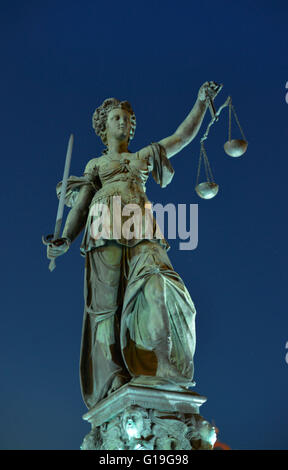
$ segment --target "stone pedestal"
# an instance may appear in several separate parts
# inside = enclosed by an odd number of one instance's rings
[[[133,385],[128,383],[100,402],[82,417],[91,424],[92,429],[84,438],[81,448],[83,450],[187,450],[212,449],[216,439],[215,428],[199,414],[199,407],[206,402],[206,398],[188,390],[181,391],[160,389]]]

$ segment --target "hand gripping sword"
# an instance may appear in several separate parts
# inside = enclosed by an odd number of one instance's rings
[[[42,240],[45,245],[49,245],[59,238],[60,234],[65,202],[65,198],[70,167],[74,137],[72,133],[69,139],[66,156],[64,170],[61,188],[61,192],[58,207],[55,226],[54,230],[54,234],[47,235],[46,237],[42,236]],[[55,259],[51,259],[49,266],[49,270],[52,271],[54,270],[56,266]]]

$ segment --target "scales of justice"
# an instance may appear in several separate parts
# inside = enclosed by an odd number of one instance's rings
[[[111,98],[107,99],[94,112],[92,121],[95,132],[106,146],[102,156],[88,161],[82,177],[69,176],[74,135],[70,136],[66,157],[63,179],[57,186],[59,202],[54,233],[41,238],[47,248],[47,256],[50,260],[49,270],[54,271],[56,257],[66,253],[74,239],[85,229],[80,251],[85,258],[84,313],[80,360],[80,375],[82,396],[88,410],[82,418],[91,424],[91,431],[83,438],[81,450],[193,450],[212,449],[217,439],[216,428],[200,415],[200,407],[208,400],[194,391],[194,356],[196,343],[195,328],[195,306],[183,281],[175,271],[166,253],[170,247],[165,238],[154,235],[149,240],[140,236],[128,239],[104,236],[101,231],[93,238],[91,229],[96,217],[103,217],[103,203],[112,208],[112,198],[120,195],[122,203],[136,202],[141,212],[148,202],[145,185],[149,173],[162,188],[171,182],[174,171],[169,159],[194,139],[200,128],[207,109],[211,112],[211,119],[200,143],[200,152],[195,189],[197,195],[203,199],[211,199],[217,195],[219,188],[214,179],[204,144],[212,125],[218,120],[223,109],[228,107],[228,140],[224,145],[225,153],[234,158],[245,154],[248,145],[230,96],[216,112],[213,101],[223,86],[213,82],[205,82],[200,89],[194,107],[173,135],[133,153],[128,151],[128,144],[134,136],[137,121],[130,103]],[[232,113],[240,130],[241,138],[231,139]],[[61,235],[64,204],[71,208]],[[200,183],[201,163],[204,162],[205,180]],[[101,203],[102,210],[95,216],[95,207]],[[127,223],[127,214],[120,221]]]
[[[224,145],[224,149],[227,155],[233,157],[240,157],[247,151],[248,144],[241,126],[230,96],[227,99],[223,105],[219,108],[216,113],[213,102],[208,96],[210,110],[212,119],[209,123],[205,133],[200,141],[200,152],[197,175],[195,189],[198,196],[204,199],[210,199],[216,196],[219,189],[219,185],[215,183],[214,178],[204,144],[205,140],[207,139],[210,128],[219,118],[221,112],[225,107],[229,106],[228,139]],[[231,139],[232,111],[241,134],[242,139]],[[202,160],[204,161],[206,180],[205,182],[199,183]],[[223,85],[219,85],[221,90]]]

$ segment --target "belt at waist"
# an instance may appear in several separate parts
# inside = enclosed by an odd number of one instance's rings
[[[108,182],[99,190],[95,194],[91,202],[90,206],[100,199],[104,198],[118,194],[123,195],[125,200],[131,200],[135,199],[135,196],[140,199],[144,198],[146,201],[147,197],[145,191],[145,186],[140,181],[130,180],[126,178],[125,180],[120,180]]]

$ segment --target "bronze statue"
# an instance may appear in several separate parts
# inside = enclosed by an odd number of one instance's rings
[[[127,237],[121,230],[127,221],[128,213],[123,212],[119,219],[120,210],[131,203],[141,208],[143,220],[149,203],[145,190],[145,184],[150,172],[157,183],[163,188],[171,181],[174,171],[169,160],[191,142],[197,134],[208,106],[219,91],[219,86],[213,82],[205,82],[200,88],[194,107],[173,135],[145,147],[134,153],[129,153],[128,146],[135,133],[136,119],[130,104],[113,98],[106,99],[93,115],[93,127],[107,147],[100,158],[94,158],[87,163],[82,177],[71,176],[68,181],[65,203],[71,208],[61,238],[50,243],[47,249],[47,257],[52,260],[65,253],[75,238],[85,229],[80,251],[85,258],[85,304],[81,347],[80,370],[83,399],[89,409],[112,392],[127,382],[159,388],[186,389],[193,384],[193,359],[195,348],[195,306],[180,276],[175,272],[167,255],[169,244],[155,229],[156,223],[153,218],[153,236],[145,238],[142,231],[133,237]],[[116,216],[116,235],[104,230]],[[112,206],[116,196],[122,206]],[[106,207],[110,208],[106,215],[100,212]],[[57,187],[58,197],[61,191],[61,182]]]

